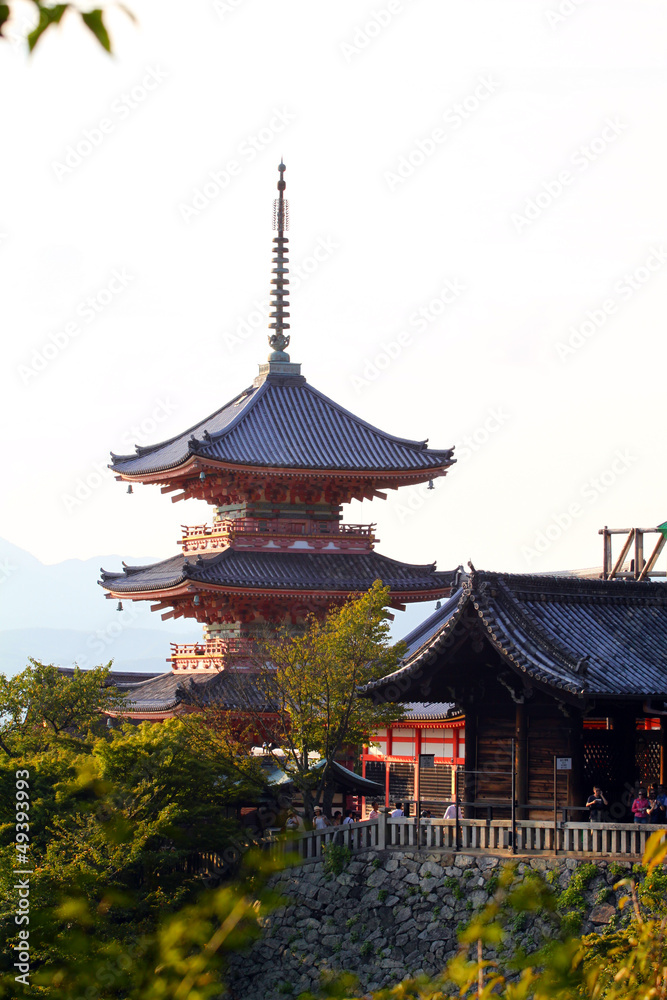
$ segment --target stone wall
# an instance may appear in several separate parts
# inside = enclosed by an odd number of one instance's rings
[[[338,876],[326,872],[322,862],[306,864],[273,878],[273,884],[291,903],[271,913],[262,936],[247,953],[233,957],[228,979],[231,996],[238,1000],[270,1000],[317,989],[322,973],[331,970],[353,971],[360,979],[359,996],[422,972],[434,975],[457,950],[457,930],[491,899],[497,887],[497,878],[509,857],[389,851],[356,854]],[[562,897],[565,911],[572,911],[583,932],[598,930],[617,919],[613,884],[630,872],[631,863],[538,857],[516,859],[518,879],[538,870]],[[554,930],[548,916],[515,914],[512,937],[529,949]]]

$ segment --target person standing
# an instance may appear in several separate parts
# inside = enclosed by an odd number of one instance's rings
[[[598,823],[603,821],[604,815],[603,810],[608,806],[608,802],[600,786],[594,785],[593,790],[586,803],[586,806],[589,810],[589,816],[590,822]]]
[[[646,824],[649,820],[648,811],[650,807],[649,799],[646,796],[646,792],[644,788],[640,786],[637,798],[632,802],[631,809],[634,819],[634,823]]]
[[[657,789],[653,785],[649,790],[648,794],[649,802],[649,807],[647,813],[648,822],[654,824],[661,824],[665,822],[666,816],[664,786],[660,785]]]
[[[390,814],[392,818],[396,818],[403,817],[404,813],[403,806],[401,802],[396,802],[394,810]]]
[[[316,830],[322,830],[331,826],[331,822],[323,812],[322,807],[316,806],[314,810],[314,819],[313,828]]]
[[[368,817],[369,820],[375,820],[380,818],[379,805],[378,801],[372,801],[372,809]]]

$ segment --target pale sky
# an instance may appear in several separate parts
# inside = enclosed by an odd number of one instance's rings
[[[600,527],[652,526],[666,519],[665,407],[667,259],[667,69],[667,7],[662,0],[342,0],[335,4],[300,0],[190,0],[188,4],[127,0],[139,24],[114,11],[109,17],[116,52],[110,59],[71,17],[43,40],[31,60],[17,42],[0,43],[0,84],[3,94],[3,201],[0,210],[1,307],[6,354],[2,425],[5,483],[1,535],[48,563],[112,552],[131,560],[175,554],[180,524],[208,521],[212,509],[198,503],[173,504],[155,488],[137,486],[132,497],[104,471],[109,455],[168,438],[206,416],[250,384],[268,349],[265,315],[271,267],[271,212],[280,157],[286,161],[293,277],[291,356],[312,384],[355,413],[394,434],[457,449],[458,463],[433,491],[406,489],[384,501],[350,505],[347,521],[378,522],[379,552],[409,562],[436,562],[443,571],[471,559],[478,568],[524,572],[592,566],[601,563]]]

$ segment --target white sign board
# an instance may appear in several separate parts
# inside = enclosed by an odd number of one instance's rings
[[[565,770],[567,771],[572,770],[572,757],[562,757],[560,758],[556,758],[556,766],[557,770]]]

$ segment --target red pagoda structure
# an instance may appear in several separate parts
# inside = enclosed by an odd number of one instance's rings
[[[453,450],[431,450],[425,441],[404,440],[382,431],[343,408],[310,385],[285,350],[289,345],[288,204],[285,198],[284,163],[280,164],[274,223],[270,353],[252,384],[220,409],[180,435],[153,446],[136,446],[136,455],[112,455],[111,469],[124,482],[157,485],[176,502],[190,498],[204,499],[216,509],[211,524],[183,527],[180,553],[154,565],[124,567],[122,572],[102,572],[101,585],[113,600],[151,601],[164,618],[193,617],[205,626],[201,644],[171,645],[172,682],[165,687],[165,675],[143,681],[127,690],[137,709],[134,717],[166,717],[172,712],[178,678],[200,682],[222,671],[248,669],[251,639],[261,630],[286,624],[299,627],[310,613],[320,614],[380,580],[390,587],[392,607],[403,608],[407,602],[429,601],[450,596],[456,573],[436,571],[435,564],[415,565],[399,562],[375,552],[375,524],[344,524],[341,507],[353,499],[385,498],[384,490],[419,484],[445,475],[454,461]],[[151,687],[156,688],[156,705],[151,709]]]

